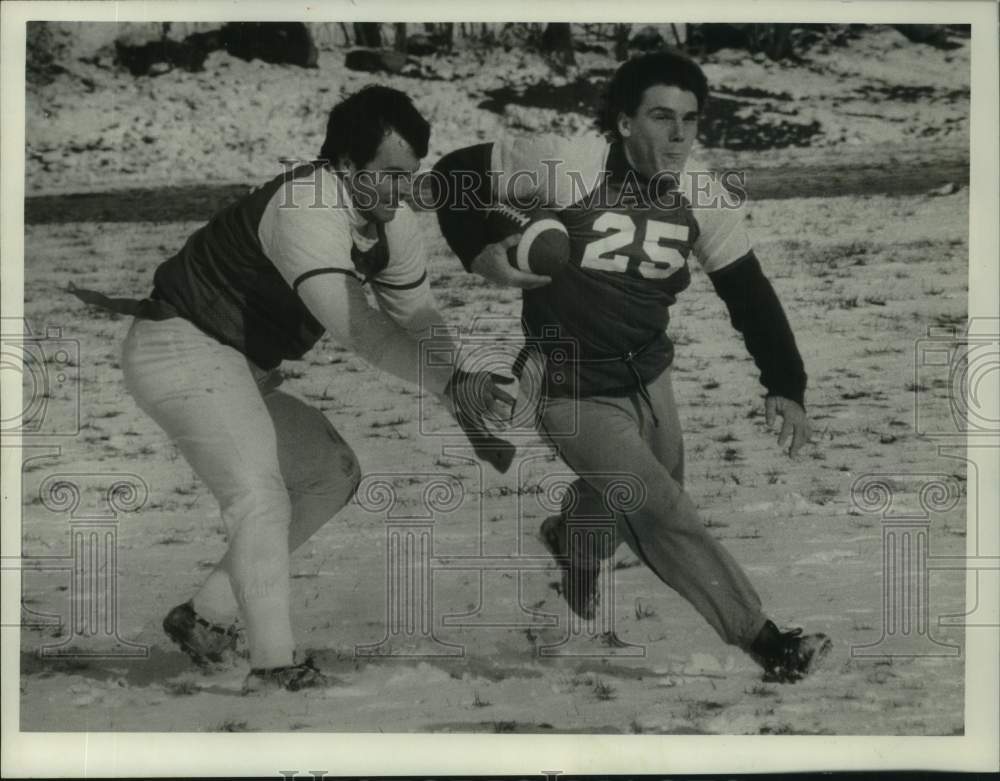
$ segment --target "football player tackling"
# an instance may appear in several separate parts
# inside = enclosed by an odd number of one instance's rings
[[[690,602],[726,642],[747,651],[773,681],[796,681],[808,673],[832,646],[826,635],[780,630],[763,612],[760,599],[741,567],[706,528],[685,488],[682,433],[671,385],[673,346],[666,333],[670,307],[690,282],[688,259],[693,256],[706,271],[759,368],[767,423],[783,418],[779,440],[794,456],[810,437],[803,402],[807,376],[784,312],[750,245],[739,202],[719,187],[706,190],[684,172],[709,88],[699,65],[674,52],[658,52],[625,62],[612,78],[598,124],[606,140],[529,139],[477,145],[451,152],[434,168],[452,183],[478,181],[480,201],[537,204],[556,211],[569,232],[570,264],[550,280],[510,266],[504,243],[491,240],[484,230],[486,213],[467,208],[444,208],[437,211],[443,235],[467,268],[497,282],[523,288],[523,327],[545,353],[544,333],[557,327],[560,340],[575,339],[578,356],[574,384],[550,376],[539,422],[541,433],[575,431],[575,435],[548,437],[577,476],[574,506],[600,502],[613,475],[630,474],[642,482],[647,499],[635,512],[615,513],[618,535],[659,578]],[[568,507],[542,524],[542,541],[564,566],[563,593],[573,610],[587,619],[595,614],[599,565],[593,551],[568,550],[566,530]],[[541,366],[537,371],[554,373],[560,369]]]
[[[110,299],[92,291],[75,291],[83,300],[136,316],[123,346],[122,364],[126,385],[139,406],[166,432],[219,502],[229,550],[190,600],[173,608],[162,622],[167,635],[199,665],[222,661],[236,647],[238,617],[245,625],[251,668],[244,685],[244,693],[325,685],[328,679],[307,660],[295,660],[289,600],[289,555],[348,503],[362,476],[355,454],[320,410],[279,389],[281,361],[300,359],[326,331],[376,368],[415,383],[443,399],[474,399],[485,408],[510,400],[487,373],[464,373],[451,366],[419,367],[419,339],[443,321],[434,306],[414,214],[404,202],[412,175],[427,150],[430,127],[403,92],[371,86],[345,99],[331,111],[320,159],[276,177],[218,213],[155,271],[153,294],[146,300]],[[367,303],[363,287],[370,286],[378,308]]]

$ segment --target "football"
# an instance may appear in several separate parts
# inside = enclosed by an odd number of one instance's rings
[[[570,248],[567,229],[554,211],[539,208],[529,211],[522,211],[502,203],[491,210],[487,223],[487,231],[491,241],[498,241],[518,233],[522,234],[520,242],[508,249],[508,258],[512,266],[522,271],[548,276],[555,276],[569,264]]]

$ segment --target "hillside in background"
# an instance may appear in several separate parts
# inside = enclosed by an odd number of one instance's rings
[[[605,82],[617,64],[614,43],[589,30],[574,30],[575,51],[570,66],[532,44],[530,25],[457,37],[452,46],[426,54],[398,54],[398,73],[372,73],[346,68],[346,55],[355,48],[344,25],[310,25],[316,67],[248,61],[221,49],[210,50],[196,69],[155,66],[148,75],[135,76],[125,66],[114,41],[148,39],[151,25],[63,24],[36,30],[29,47],[26,105],[26,194],[207,182],[257,182],[280,170],[280,158],[314,158],[321,144],[328,110],[343,96],[376,81],[408,92],[434,126],[428,164],[452,148],[510,133],[554,132],[567,137],[593,133],[591,115]],[[921,161],[968,158],[970,84],[969,39],[952,30],[944,41],[915,42],[891,26],[851,26],[815,32],[793,29],[795,47],[777,60],[740,42],[714,49],[685,28],[668,33],[703,63],[713,92],[702,123],[696,158],[703,165],[760,167],[832,163],[860,167],[894,158],[902,165],[919,165]],[[204,25],[172,25],[171,40],[217,34]]]

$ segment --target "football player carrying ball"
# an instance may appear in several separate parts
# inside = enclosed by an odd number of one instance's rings
[[[739,195],[685,170],[708,93],[707,79],[698,64],[675,52],[656,52],[624,62],[612,79],[597,123],[605,139],[571,140],[536,138],[498,141],[455,150],[434,166],[437,175],[452,183],[478,181],[477,202],[554,210],[569,232],[570,262],[551,278],[511,264],[507,254],[513,240],[490,234],[491,209],[470,208],[468,199],[450,198],[450,206],[438,210],[439,227],[467,269],[499,283],[523,288],[523,327],[540,348],[526,359],[545,361],[547,332],[576,341],[577,371],[549,378],[539,420],[541,433],[576,431],[572,436],[548,437],[577,476],[575,513],[603,516],[586,510],[586,502],[601,503],[613,475],[633,474],[645,488],[645,502],[634,512],[615,514],[619,534],[650,569],[698,610],[725,642],[742,648],[764,669],[767,680],[796,681],[811,671],[832,646],[826,635],[780,630],[768,617],[746,573],[704,526],[692,499],[685,490],[682,433],[670,381],[674,347],[666,332],[671,305],[690,282],[689,262],[693,257],[706,271],[760,370],[767,424],[783,418],[778,442],[794,456],[809,439],[809,425],[804,408],[806,373],[786,316],[749,243]],[[566,537],[568,507],[542,524],[541,539],[563,566],[563,592],[576,614],[588,619],[596,615],[598,561],[594,551],[570,550]]]

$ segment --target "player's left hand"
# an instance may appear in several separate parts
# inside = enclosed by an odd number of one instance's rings
[[[779,396],[768,396],[765,401],[765,418],[768,428],[772,428],[777,416],[782,416],[782,425],[778,438],[779,447],[784,448],[787,443],[791,441],[788,452],[791,457],[795,457],[801,449],[810,439],[810,425],[805,411],[801,405],[789,399]]]

